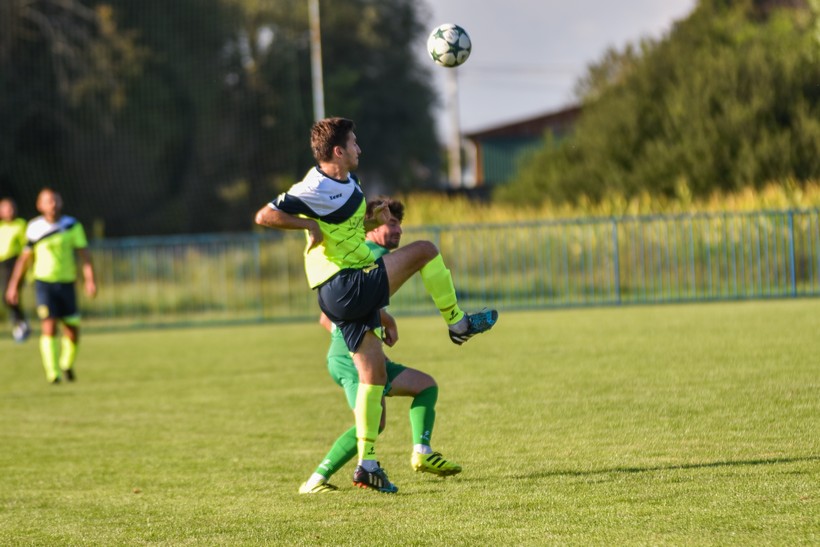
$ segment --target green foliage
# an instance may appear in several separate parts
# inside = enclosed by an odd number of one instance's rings
[[[0,3],[0,21],[8,33],[0,32],[0,194],[15,197],[24,216],[34,216],[34,194],[48,183],[64,194],[67,213],[106,227],[107,236],[248,230],[255,210],[304,174],[313,162],[309,149],[309,128],[313,118],[307,12],[304,0],[265,2],[250,0],[65,0],[36,3],[14,0]],[[368,160],[362,163],[364,182],[390,190],[432,186],[439,159],[431,111],[433,98],[429,75],[413,52],[422,40],[421,9],[411,0],[322,2],[323,61],[327,114],[351,117],[359,124],[359,140]],[[60,85],[65,61],[44,39],[28,40],[31,11],[40,9],[41,20],[75,39],[71,58],[87,59],[82,71],[67,70],[66,85]],[[74,8],[70,18],[62,12]]]
[[[500,199],[525,202],[537,199],[578,202],[584,196],[595,203],[614,193],[630,198],[643,192],[672,197],[682,182],[697,197],[749,187],[760,188],[774,180],[792,177],[801,182],[820,176],[820,44],[815,29],[816,18],[804,8],[763,10],[748,2],[702,2],[688,19],[679,22],[663,41],[642,41],[639,51],[630,45],[623,53],[609,51],[579,84],[579,92],[584,94],[584,112],[573,135],[559,144],[548,141],[541,151],[522,164],[514,180],[496,194]]]
[[[353,417],[324,366],[327,335],[315,322],[219,328],[97,333],[89,330],[80,343],[76,384],[46,385],[34,341],[23,345],[0,339],[0,467],[0,543],[8,545],[558,545],[816,545],[820,539],[817,486],[820,476],[817,382],[820,319],[815,301],[618,308],[540,313],[506,313],[493,331],[457,349],[449,342],[439,317],[400,318],[401,340],[391,351],[392,358],[432,374],[441,386],[432,446],[464,466],[463,474],[444,480],[411,472],[407,397],[387,399],[387,427],[377,443],[379,458],[401,490],[393,497],[352,488],[350,463],[334,478],[341,491],[327,496],[303,497],[296,493],[337,435],[352,425]]]
[[[142,74],[148,53],[134,32],[120,28],[109,5],[103,4],[92,7],[78,0],[45,0],[38,2],[7,0],[0,4],[0,157],[0,194],[15,197],[24,213],[32,212],[36,193],[44,185],[59,186],[69,195],[79,194],[84,189],[82,176],[64,178],[66,172],[75,172],[85,135],[96,133],[103,139],[110,136],[117,119],[126,106],[128,87]]]
[[[435,100],[430,83],[430,68],[419,63],[417,51],[424,39],[423,12],[415,0],[366,1],[333,2],[334,9],[323,11],[323,29],[342,28],[345,32],[327,33],[323,49],[328,75],[326,79],[327,111],[329,115],[340,115],[354,119],[359,127],[357,134],[363,154],[361,167],[365,182],[377,183],[392,192],[433,187],[438,170],[439,152],[431,110]]]
[[[516,203],[513,188],[509,189],[509,199],[502,199],[486,204],[476,203],[464,198],[444,198],[428,195],[414,195],[408,197],[409,207],[404,223],[452,223],[454,218],[467,223],[473,222],[554,219],[648,214],[759,211],[795,208],[820,208],[820,181],[801,182],[795,179],[788,179],[766,185],[758,189],[747,187],[737,191],[714,191],[704,196],[695,196],[684,179],[679,179],[674,186],[674,194],[670,196],[654,193],[647,189],[633,195],[612,191],[606,193],[602,199],[592,200],[586,195],[575,197],[574,201],[543,199],[540,203],[534,200],[524,205]],[[498,194],[507,197],[502,188]]]

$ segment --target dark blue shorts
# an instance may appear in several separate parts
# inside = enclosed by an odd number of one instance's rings
[[[35,292],[37,308],[37,314],[40,319],[53,318],[64,318],[78,315],[76,292],[74,283],[51,283],[38,280],[35,280]]]
[[[318,301],[320,308],[330,320],[334,322],[342,333],[349,350],[355,353],[367,331],[376,331],[381,328],[380,310],[389,304],[389,280],[381,257],[373,265],[360,269],[344,269],[318,288]]]

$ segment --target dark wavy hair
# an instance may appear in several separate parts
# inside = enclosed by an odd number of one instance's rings
[[[401,201],[385,196],[379,196],[367,202],[366,218],[372,218],[373,210],[378,206],[384,204],[387,206],[393,216],[400,221],[403,221],[404,211],[404,205]]]
[[[348,136],[355,128],[355,123],[351,120],[339,117],[332,117],[320,120],[314,123],[311,129],[311,149],[314,157],[317,162],[329,161],[332,157],[334,147],[339,146],[344,147],[347,142]]]

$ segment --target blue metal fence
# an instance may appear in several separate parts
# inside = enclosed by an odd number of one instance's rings
[[[510,308],[540,308],[566,306],[606,305],[807,296],[820,295],[820,229],[817,210],[790,210],[747,213],[691,214],[582,219],[497,226],[480,226],[435,229],[426,234],[438,241],[448,263],[457,275],[457,285],[470,300],[483,301]]]
[[[438,245],[454,277],[461,305],[468,309],[493,306],[503,309],[519,309],[810,296],[820,295],[820,211],[815,209],[737,213],[665,215],[542,221],[522,223],[406,228],[403,242],[429,238]],[[302,265],[303,236],[299,233],[270,231],[265,233],[109,240],[92,244],[100,291],[97,300],[82,299],[83,314],[96,325],[133,325],[305,319],[317,316],[316,296],[307,288]],[[414,276],[393,298],[390,308],[396,313],[436,313],[418,276]]]

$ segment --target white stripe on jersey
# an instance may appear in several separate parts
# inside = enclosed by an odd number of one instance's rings
[[[29,243],[35,243],[44,237],[53,233],[66,230],[77,223],[76,219],[70,216],[62,216],[54,223],[49,222],[43,216],[39,216],[29,221],[26,231],[26,237]]]
[[[305,176],[303,180],[295,184],[285,193],[281,194],[268,204],[271,208],[290,214],[301,214],[313,218],[318,218],[330,223],[336,224],[347,219],[355,212],[364,196],[356,177],[351,173],[347,181],[340,181],[332,178],[321,172],[317,167],[313,167]]]

